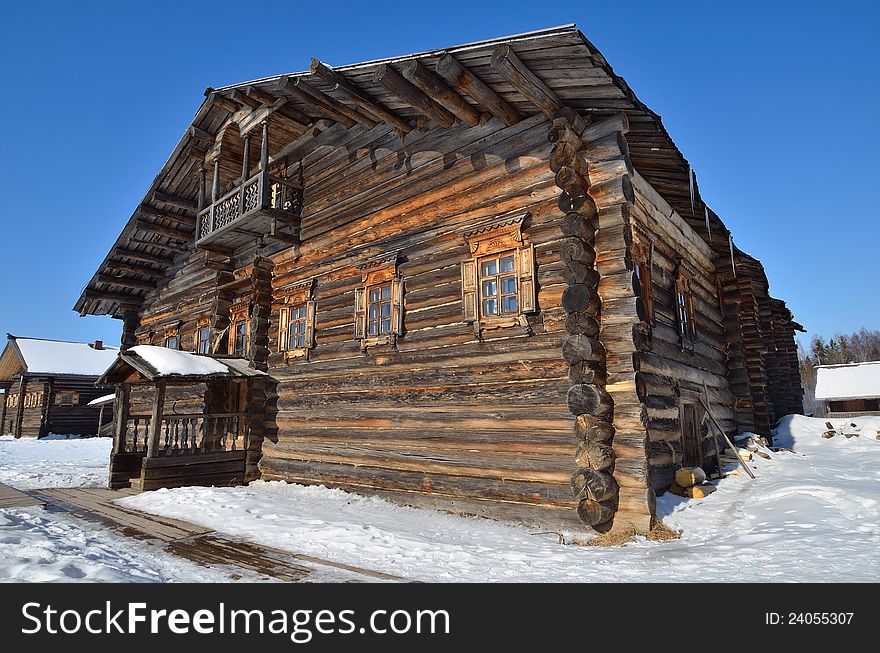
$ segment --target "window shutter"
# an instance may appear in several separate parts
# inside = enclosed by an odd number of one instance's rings
[[[404,291],[403,280],[399,278],[394,278],[391,283],[391,305],[392,333],[398,336],[403,335],[403,299]]]
[[[315,344],[315,330],[316,308],[316,301],[308,301],[306,305],[307,310],[306,315],[305,335],[304,344],[306,349],[314,348]]]
[[[284,351],[287,349],[288,343],[287,333],[289,320],[289,307],[283,307],[279,309],[278,343],[278,352]]]
[[[71,401],[72,399],[72,405],[75,406],[79,405],[79,392],[74,392],[73,391]]]
[[[462,284],[463,320],[466,322],[473,322],[477,320],[477,308],[478,304],[477,295],[477,265],[475,260],[462,261],[461,268]]]
[[[354,326],[354,336],[356,339],[360,339],[364,338],[365,330],[365,320],[366,316],[365,305],[365,288],[361,287],[355,290]]]
[[[519,271],[520,313],[528,313],[536,311],[535,274],[535,268],[534,245],[530,245],[518,250]]]

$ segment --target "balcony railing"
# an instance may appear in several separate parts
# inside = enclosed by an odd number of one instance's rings
[[[283,225],[298,227],[298,220],[302,199],[302,191],[295,184],[261,171],[198,213],[198,222],[197,243],[217,241],[219,235],[249,226],[261,230],[266,228],[265,224],[253,224],[256,217],[269,217],[273,222],[280,221]]]

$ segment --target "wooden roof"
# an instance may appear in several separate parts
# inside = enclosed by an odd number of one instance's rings
[[[224,145],[224,132],[233,123],[256,124],[267,115],[271,124],[269,149],[271,160],[287,157],[299,158],[346,129],[365,130],[385,122],[404,134],[410,129],[441,128],[451,120],[469,121],[474,113],[489,113],[509,122],[563,105],[585,114],[627,113],[630,129],[627,138],[634,167],[705,240],[707,210],[712,224],[714,250],[727,252],[727,231],[720,219],[704,205],[688,164],[667,133],[659,117],[638,99],[621,76],[616,75],[601,54],[573,24],[539,31],[402,56],[330,68],[314,59],[310,71],[284,74],[208,90],[203,104],[73,308],[82,314],[121,316],[126,308],[137,306],[154,289],[176,257],[193,249],[199,165]],[[443,103],[426,99],[415,82],[439,85]],[[537,80],[539,91],[533,94],[510,69],[512,60],[527,79]],[[220,174],[229,182],[241,173],[236,159],[226,157],[229,162]],[[472,91],[457,85],[451,93],[450,68],[469,80]]]
[[[207,359],[219,363],[221,368],[225,368],[224,372],[196,373],[161,372],[146,358],[138,353],[135,349],[126,350],[121,352],[116,360],[98,381],[97,385],[111,385],[128,381],[134,373],[140,380],[153,381],[160,380],[176,383],[192,383],[225,378],[232,379],[241,379],[266,375],[266,373],[249,367],[249,361],[241,358],[209,356],[184,352],[178,352],[188,357]]]

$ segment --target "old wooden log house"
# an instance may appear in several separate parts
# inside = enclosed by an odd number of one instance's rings
[[[9,434],[18,437],[43,437],[50,434],[79,435],[97,435],[103,425],[112,422],[112,407],[105,409],[92,405],[92,401],[107,392],[95,386],[103,371],[116,359],[118,348],[104,347],[100,339],[90,343],[83,343],[19,337],[7,333],[7,344],[0,357],[0,406],[0,434]]]
[[[681,464],[713,466],[718,439],[703,405],[725,430],[767,433],[776,417],[802,409],[792,317],[782,301],[771,298],[761,263],[735,247],[724,223],[703,201],[695,176],[659,120],[574,25],[405,56],[335,67],[314,59],[309,70],[208,90],[205,101],[74,307],[83,315],[110,315],[123,321],[123,355],[104,380],[118,385],[116,439],[111,484],[148,487],[277,479],[381,494],[406,503],[541,523],[649,530],[656,499]],[[162,371],[154,350],[162,346],[181,351],[182,359]],[[193,358],[222,362],[222,371],[194,373]]]

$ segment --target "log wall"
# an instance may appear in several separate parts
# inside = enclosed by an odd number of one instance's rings
[[[675,470],[683,463],[684,450],[680,414],[682,401],[694,402],[708,393],[712,414],[729,435],[737,432],[734,397],[728,380],[727,351],[713,252],[688,224],[636,172],[634,176],[635,202],[630,216],[633,224],[651,244],[651,289],[652,319],[643,337],[638,338],[639,394],[642,401],[649,439],[648,452],[651,486],[658,491],[671,484]],[[692,273],[689,284],[694,306],[695,338],[685,345],[680,336],[676,314],[676,272],[682,260]],[[720,435],[706,417],[702,422],[701,444],[704,468],[713,470],[716,446],[725,447]]]
[[[18,405],[5,411],[2,432],[12,434],[18,437],[42,437],[51,433],[65,435],[97,435],[99,408],[86,405],[92,400],[107,393],[106,389],[95,388],[96,377],[51,377],[27,376],[12,385],[5,396],[10,399],[18,397]],[[70,406],[55,405],[55,398],[59,393],[79,393],[77,404]],[[35,405],[26,407],[20,398],[22,391],[22,385],[24,394],[39,392],[39,402]],[[108,411],[112,411],[112,407],[105,410],[105,420],[111,420]]]

